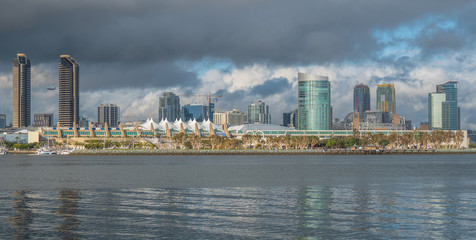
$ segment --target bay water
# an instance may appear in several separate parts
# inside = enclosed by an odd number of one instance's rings
[[[0,239],[388,239],[403,238],[432,239],[476,239],[476,155],[464,155],[414,155],[344,156],[340,155],[266,156],[59,156],[13,155],[0,156]]]

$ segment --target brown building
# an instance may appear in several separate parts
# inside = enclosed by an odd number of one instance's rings
[[[59,124],[63,127],[72,127],[74,123],[79,124],[79,64],[69,55],[61,55],[59,65]]]
[[[36,127],[52,127],[53,125],[53,114],[51,113],[47,114],[34,114],[34,122],[33,126]]]
[[[22,53],[18,53],[16,58],[13,61],[13,94],[12,119],[12,123],[13,127],[25,127],[30,125],[31,119],[31,67],[30,60]]]

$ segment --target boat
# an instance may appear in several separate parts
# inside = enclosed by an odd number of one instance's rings
[[[57,155],[57,151],[52,150],[50,147],[49,135],[48,137],[48,145],[37,149],[38,150],[34,153],[37,155]]]
[[[6,149],[2,148],[0,148],[0,155],[4,155],[8,154],[8,151]]]
[[[41,147],[43,148],[39,148],[35,153],[35,154],[40,155],[56,155],[57,153],[58,152],[54,151],[51,149],[47,147]]]
[[[58,153],[61,155],[68,155],[75,150],[73,149],[63,149]]]

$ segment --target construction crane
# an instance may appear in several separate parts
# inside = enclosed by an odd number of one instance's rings
[[[210,93],[206,94],[194,94],[180,95],[178,96],[191,97],[206,97],[208,101],[208,104],[211,104],[213,98],[217,98],[217,99],[222,97],[222,95],[214,95]]]

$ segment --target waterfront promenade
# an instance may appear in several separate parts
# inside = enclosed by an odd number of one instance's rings
[[[393,155],[414,154],[418,155],[423,154],[476,154],[476,149],[455,149],[447,150],[449,149],[429,150],[354,150],[332,149],[322,150],[324,149],[302,150],[270,150],[252,149],[242,150],[244,149],[236,150],[156,150],[122,149],[101,149],[97,150],[76,150],[71,153],[71,155]]]

